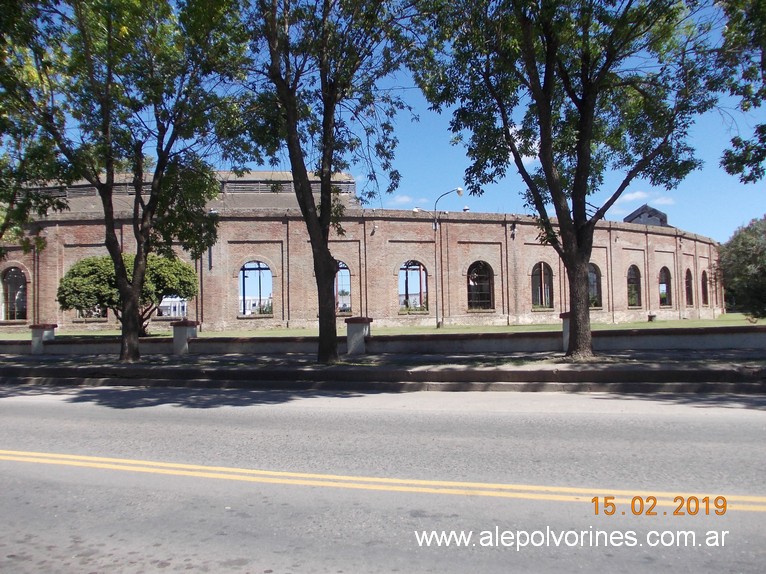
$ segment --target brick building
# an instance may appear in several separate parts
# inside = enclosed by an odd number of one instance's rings
[[[343,225],[345,234],[332,236],[331,252],[340,262],[336,288],[339,323],[347,316],[371,316],[378,326],[436,324],[475,324],[500,325],[559,322],[559,314],[569,309],[565,269],[554,250],[537,242],[538,231],[532,217],[507,214],[458,213],[372,209],[357,205],[353,180],[339,178],[340,196],[347,207]],[[200,295],[192,301],[165,300],[154,324],[184,316],[201,322],[202,330],[254,330],[285,326],[306,328],[317,324],[317,307],[310,244],[288,176],[284,173],[254,173],[240,178],[222,173],[222,194],[210,206],[220,217],[218,242],[199,260],[194,262],[200,282]],[[603,221],[596,228],[591,271],[592,321],[604,323],[646,320],[649,314],[659,319],[714,318],[722,312],[723,295],[713,270],[718,252],[714,240],[668,226],[663,214],[645,205],[634,217],[652,216],[659,225]],[[43,322],[57,323],[61,328],[115,328],[113,317],[60,311],[55,296],[60,278],[78,259],[105,254],[100,200],[92,187],[76,184],[65,190],[71,209],[36,223],[32,231],[46,238],[47,248],[26,254],[13,246],[0,265],[3,298],[0,313],[0,330],[25,329],[28,324]],[[127,181],[115,204],[124,214],[118,234],[128,252],[132,251],[132,229],[126,217],[132,199]]]

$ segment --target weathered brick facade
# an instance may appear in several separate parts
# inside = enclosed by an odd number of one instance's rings
[[[568,310],[567,283],[563,266],[553,249],[537,243],[538,229],[530,217],[513,215],[439,212],[436,231],[432,213],[361,208],[354,205],[348,193],[343,235],[332,235],[332,254],[348,267],[349,289],[339,290],[339,310],[350,306],[350,313],[340,313],[339,324],[347,315],[373,317],[376,326],[403,325],[435,325],[437,298],[440,321],[446,324],[501,324],[558,323],[560,313]],[[203,330],[255,330],[281,326],[308,327],[317,324],[316,291],[310,247],[306,230],[290,188],[254,190],[241,183],[238,189],[228,189],[212,206],[220,215],[219,242],[195,264],[200,279],[200,295],[188,304],[188,318],[200,321]],[[605,221],[597,226],[592,259],[599,277],[592,322],[645,321],[650,313],[660,319],[713,318],[722,312],[723,298],[714,270],[718,246],[713,240],[670,227],[649,226]],[[24,329],[33,322],[57,323],[62,328],[113,327],[113,320],[78,319],[75,312],[61,312],[54,298],[59,280],[75,261],[87,256],[106,254],[98,198],[83,192],[69,201],[73,209],[40,222],[33,230],[44,236],[48,245],[43,251],[27,253],[11,246],[8,257],[0,263],[0,277],[5,278],[12,268],[20,269],[26,282],[26,319],[8,320],[8,289],[5,281],[1,330]],[[271,276],[271,298],[243,302],[241,266],[254,260],[266,265]],[[480,260],[491,268],[491,278],[482,280],[485,291],[481,304],[469,303],[469,282],[477,283],[468,271]],[[632,265],[639,274],[640,303],[629,305],[628,273]],[[425,269],[410,275],[409,297],[403,296],[404,262],[419,261]],[[119,233],[126,251],[132,251],[132,229],[124,219]],[[661,304],[659,272],[665,266],[671,281]],[[533,277],[537,263],[544,262],[550,269],[544,267],[542,279]]]

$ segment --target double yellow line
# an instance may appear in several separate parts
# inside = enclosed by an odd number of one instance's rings
[[[623,507],[630,514],[632,497],[654,496],[657,500],[657,506],[674,507],[679,505],[672,500],[677,496],[703,498],[708,495],[711,501],[722,494],[694,494],[565,487],[447,481],[386,478],[274,471],[147,461],[127,459],[20,451],[0,450],[0,460],[25,463],[57,465],[109,470],[269,484],[307,486],[377,491],[486,497],[590,503],[593,497],[614,497],[612,502]],[[727,510],[766,512],[766,496],[723,495],[727,501]]]

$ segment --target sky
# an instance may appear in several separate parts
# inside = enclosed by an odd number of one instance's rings
[[[667,213],[669,225],[722,242],[728,241],[737,228],[766,215],[766,180],[755,184],[742,184],[737,177],[728,175],[720,166],[720,158],[730,139],[739,129],[743,136],[749,136],[755,123],[766,122],[766,107],[747,117],[731,109],[725,112],[713,111],[701,117],[695,126],[690,140],[704,164],[703,168],[690,174],[677,188],[669,191],[644,181],[636,181],[626,190],[621,199],[607,214],[606,220],[620,221],[644,203]],[[402,175],[400,186],[394,194],[385,194],[370,203],[371,207],[411,210],[415,206],[433,211],[435,201],[441,194],[464,184],[464,172],[470,163],[463,147],[451,145],[450,115],[433,113],[418,89],[405,89],[402,96],[420,118],[415,124],[406,113],[398,117],[396,130],[399,141],[394,166]],[[449,194],[438,202],[439,211],[462,211],[466,206],[473,212],[532,214],[524,207],[520,192],[524,186],[516,170],[509,170],[508,176],[502,181],[487,188],[482,196]],[[354,174],[362,182],[364,175]],[[599,196],[601,206],[605,197]]]

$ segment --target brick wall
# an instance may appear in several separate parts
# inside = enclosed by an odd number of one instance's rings
[[[332,254],[349,267],[352,315],[373,317],[376,325],[434,325],[438,283],[439,319],[446,324],[521,324],[558,322],[560,313],[569,309],[565,268],[552,248],[537,243],[537,228],[532,219],[524,216],[474,213],[440,213],[438,229],[434,231],[432,213],[356,208],[347,210],[343,236],[334,234],[331,241]],[[257,330],[280,326],[308,327],[317,325],[317,309],[315,279],[308,237],[298,209],[218,209],[221,220],[218,243],[195,264],[200,276],[201,295],[189,304],[189,318],[201,320],[203,330]],[[602,305],[591,312],[593,322],[620,322],[645,320],[650,313],[661,319],[713,318],[722,312],[722,290],[715,280],[716,242],[675,228],[604,222],[597,226],[592,261],[600,270]],[[106,254],[100,215],[67,213],[54,215],[40,224],[48,244],[42,253],[26,253],[14,248],[0,265],[0,277],[10,267],[22,268],[28,283],[28,322],[51,322],[70,329],[115,327],[115,320],[79,322],[73,312],[62,312],[54,299],[59,280],[74,262],[86,256]],[[249,261],[260,261],[270,267],[272,296],[271,313],[242,315],[240,268]],[[399,297],[399,269],[403,263],[414,259],[425,266],[429,309],[417,312],[401,313]],[[468,310],[468,268],[476,261],[484,261],[492,268],[492,309]],[[532,272],[538,262],[546,262],[552,271],[553,308],[532,309]],[[636,265],[641,274],[641,307],[628,307],[627,276],[630,265]],[[662,266],[671,272],[671,305],[660,306],[658,277]],[[119,234],[127,251],[133,250],[130,228],[126,221]],[[703,270],[709,278],[708,305],[702,305],[701,280]],[[687,269],[692,273],[692,303],[687,305],[685,277]],[[19,324],[0,321],[0,330],[18,328]]]

